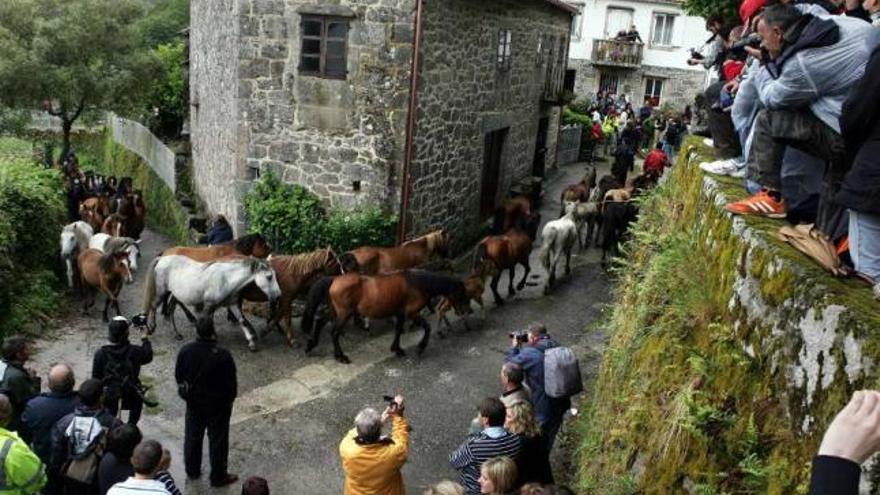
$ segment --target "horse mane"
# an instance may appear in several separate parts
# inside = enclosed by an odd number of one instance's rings
[[[408,284],[432,297],[455,294],[460,294],[464,292],[464,285],[462,281],[450,275],[422,270],[406,270],[403,272]]]
[[[222,245],[233,246],[238,252],[251,254],[255,245],[259,241],[265,242],[262,235],[254,233],[246,235],[221,244]]]
[[[115,262],[115,253],[111,252],[107,252],[100,257],[98,263],[99,269],[104,273],[110,273],[114,270]]]
[[[106,242],[104,247],[106,253],[112,253],[122,251],[126,249],[131,245],[135,244],[132,238],[126,237],[110,237]]]
[[[307,274],[324,267],[330,255],[330,250],[326,249],[319,249],[311,252],[297,255],[276,256],[271,259],[279,259],[283,264],[285,273]]]
[[[72,226],[70,230],[73,232],[75,241],[78,247],[82,248],[88,246],[89,240],[87,233],[83,230],[78,222],[71,224]],[[71,226],[66,226],[65,231],[66,229]]]

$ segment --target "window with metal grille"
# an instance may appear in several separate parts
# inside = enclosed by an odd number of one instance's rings
[[[346,19],[327,16],[317,16],[310,15],[302,17],[301,26],[301,41],[299,73],[302,74],[334,79],[345,79],[347,75],[347,37],[349,29],[349,23]]]
[[[663,83],[664,83],[663,79],[648,77],[644,80],[646,81],[645,89],[645,93],[643,101],[650,99],[652,103],[652,106],[659,106],[662,94]]]
[[[674,27],[676,15],[672,14],[659,13],[655,13],[653,21],[652,40],[652,45],[659,46],[672,46],[673,40]]]
[[[510,69],[512,33],[508,28],[499,30],[497,55],[496,59],[498,68],[504,70]]]
[[[601,73],[600,78],[599,91],[600,91],[606,94],[610,92],[613,93],[617,93],[618,89],[619,81],[619,77],[617,74]]]

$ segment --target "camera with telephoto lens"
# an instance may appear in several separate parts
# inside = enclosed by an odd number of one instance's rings
[[[742,55],[746,53],[746,47],[759,48],[761,43],[761,37],[757,33],[753,33],[732,44],[728,50],[731,53],[735,55]]]
[[[144,313],[133,316],[130,320],[133,326],[139,329],[147,327],[148,320],[147,315]]]
[[[520,344],[524,344],[528,342],[528,331],[517,331],[509,333],[508,337],[512,339],[516,339],[516,342]]]
[[[697,60],[701,60],[705,58],[704,55],[703,55],[696,50],[692,48],[691,50],[690,48],[690,57],[693,59]]]
[[[388,407],[393,411],[397,411],[399,407],[399,405],[396,401],[394,396],[387,395],[383,395],[383,400],[388,403]]]

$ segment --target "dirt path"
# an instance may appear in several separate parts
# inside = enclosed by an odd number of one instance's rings
[[[573,258],[573,275],[561,279],[551,296],[541,294],[546,275],[537,259],[538,248],[532,254],[533,274],[528,287],[499,309],[488,293],[483,296],[489,308],[486,317],[473,317],[470,333],[458,322],[447,339],[434,338],[424,357],[393,358],[390,353],[390,325],[376,321],[370,336],[351,327],[342,343],[354,363],[342,366],[332,359],[332,347],[326,334],[314,357],[305,357],[302,348],[288,348],[276,332],[264,337],[258,353],[250,353],[238,328],[226,322],[222,314],[216,315],[221,344],[232,351],[239,369],[239,397],[235,406],[231,436],[230,470],[242,476],[255,475],[266,477],[276,494],[341,494],[342,476],[337,447],[357,411],[367,405],[381,407],[381,395],[399,391],[407,395],[409,416],[413,426],[410,455],[404,474],[410,493],[419,493],[427,484],[456,476],[446,462],[448,454],[463,440],[478,401],[485,396],[499,394],[498,372],[508,345],[507,332],[542,320],[557,338],[582,350],[584,374],[594,374],[605,338],[601,334],[584,332],[610,298],[608,278],[598,265],[599,253],[595,248]],[[239,487],[211,491],[204,480],[186,484],[182,469],[183,403],[176,395],[172,366],[181,343],[172,338],[170,326],[161,322],[153,339],[157,358],[142,371],[147,381],[153,385],[161,406],[157,411],[148,411],[140,423],[146,437],[159,439],[176,457],[172,473],[187,493],[238,493]],[[92,353],[106,342],[106,326],[95,309],[87,318],[76,312],[49,338],[39,341],[36,366],[44,370],[54,361],[72,362],[79,382],[90,374]],[[148,230],[143,237],[141,267],[134,284],[123,288],[121,308],[128,317],[141,311],[141,280],[150,260],[169,244],[168,240]],[[567,167],[548,185],[542,215],[545,221],[559,215],[558,197],[561,188],[583,176],[583,165]],[[421,333],[409,332],[404,337],[404,349],[413,347]],[[193,330],[180,315],[177,320],[188,340],[194,336]],[[506,279],[499,285],[506,296]]]

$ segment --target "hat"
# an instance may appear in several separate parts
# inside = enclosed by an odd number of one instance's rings
[[[118,343],[127,340],[130,323],[128,319],[121,316],[117,316],[112,319],[108,328],[109,340],[114,343]]]
[[[750,19],[760,11],[766,4],[768,0],[743,0],[742,4],[740,5],[739,14],[744,25],[748,25]]]

